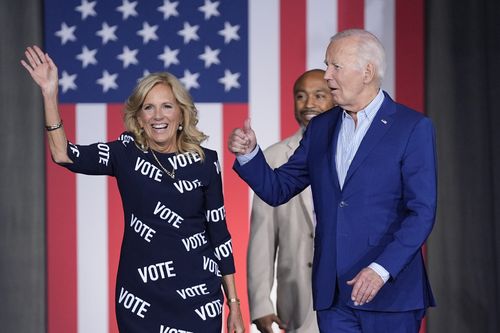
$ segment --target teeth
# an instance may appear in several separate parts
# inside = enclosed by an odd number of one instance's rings
[[[168,127],[168,124],[153,124],[152,127],[156,129],[163,129]]]
[[[321,112],[313,111],[306,111],[301,113],[303,114],[303,115],[307,117],[313,117],[319,114]]]
[[[311,119],[318,115],[317,113],[308,113],[304,115],[307,119]]]

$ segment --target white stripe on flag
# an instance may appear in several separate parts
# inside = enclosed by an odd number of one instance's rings
[[[76,176],[77,198],[77,285],[78,301],[77,305],[78,327],[78,332],[83,333],[87,332],[100,333],[108,332],[108,255],[107,208],[108,204],[107,177],[101,176],[90,176],[79,174]],[[76,143],[81,144],[90,144],[98,141],[106,143],[107,121],[107,112],[105,104],[76,104]]]
[[[307,38],[306,69],[316,69],[314,68],[324,69],[325,51],[330,39],[337,31],[338,24],[337,15],[337,0],[308,0],[307,3],[306,30],[307,28],[306,36]]]
[[[222,160],[223,156],[223,151],[226,146],[226,138],[223,138],[223,108],[222,104],[216,103],[197,103],[196,105],[199,119],[198,128],[207,135],[209,136],[208,140],[202,144],[207,148],[217,151],[219,159],[219,163],[222,170],[224,164]]]
[[[249,5],[249,115],[252,120],[252,127],[256,133],[259,145],[264,149],[280,139],[280,26],[279,1],[259,0],[250,0]]]
[[[373,33],[379,38],[385,49],[386,53],[386,57],[387,67],[384,79],[381,88],[388,92],[390,96],[395,96],[395,0],[365,0],[365,29]]]

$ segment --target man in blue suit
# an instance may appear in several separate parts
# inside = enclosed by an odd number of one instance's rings
[[[389,95],[380,89],[385,69],[385,54],[382,45],[374,35],[364,30],[354,29],[341,32],[332,38],[326,52],[326,79],[337,107],[314,118],[310,123],[299,146],[287,163],[273,170],[267,164],[248,120],[242,128],[233,130],[227,146],[238,157],[233,168],[252,188],[258,196],[271,205],[276,206],[284,203],[310,185],[317,219],[312,278],[314,304],[320,330],[326,332],[401,333],[418,332],[426,308],[435,304],[425,269],[421,249],[433,227],[436,209],[436,165],[434,131],[431,121],[421,114],[393,101]]]

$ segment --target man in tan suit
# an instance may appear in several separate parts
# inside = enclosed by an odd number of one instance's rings
[[[275,208],[268,205],[255,195],[253,201],[247,265],[248,289],[251,319],[261,333],[272,333],[272,325],[274,321],[287,332],[298,332],[302,333],[319,332],[316,321],[316,316],[312,308],[311,273],[312,263],[315,219],[313,209],[311,190],[308,186],[304,191],[285,204]],[[305,72],[297,79],[294,85],[295,117],[300,126],[299,130],[292,136],[271,146],[263,153],[271,167],[275,168],[285,163],[297,148],[307,125],[312,117],[330,109],[334,106],[332,95],[323,77],[325,71],[317,69]],[[277,284],[277,315],[270,296],[276,274]],[[275,257],[277,270],[275,275]]]

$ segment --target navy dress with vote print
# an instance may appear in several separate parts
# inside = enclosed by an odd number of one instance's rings
[[[124,232],[116,285],[116,315],[120,332],[220,332],[222,325],[223,294],[221,289],[222,275],[235,273],[231,239],[226,224],[219,162],[215,151],[203,148],[206,157],[203,162],[196,153],[173,154],[155,153],[161,164],[167,171],[176,170],[174,179],[164,172],[150,151],[143,151],[136,146],[132,136],[124,132],[117,141],[87,145],[68,144],[68,154],[73,163],[63,165],[74,172],[95,175],[107,175],[116,177],[122,199],[125,221]]]

